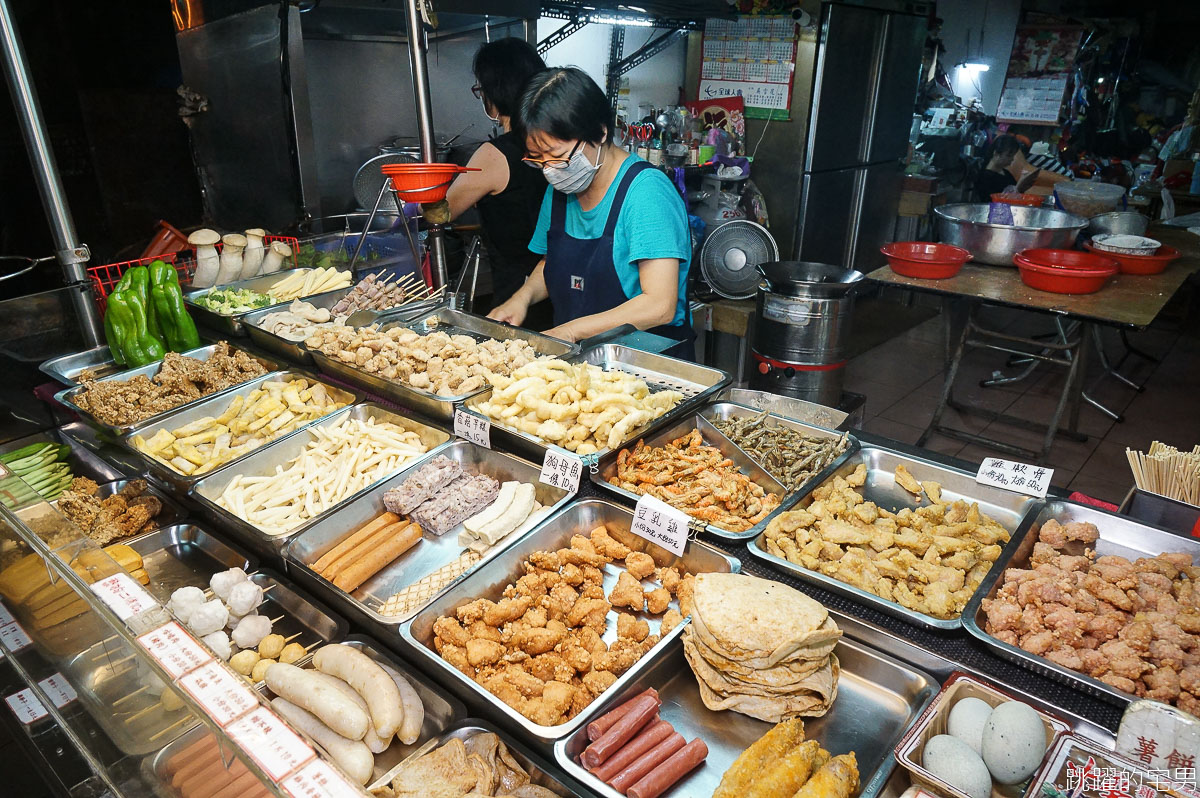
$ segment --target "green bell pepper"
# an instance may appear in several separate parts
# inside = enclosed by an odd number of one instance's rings
[[[130,310],[133,325],[129,336],[137,341],[135,358],[141,361],[129,364],[133,367],[145,365],[162,359],[165,353],[165,348],[161,342],[150,334],[147,327],[147,310],[135,288],[121,293],[121,297]],[[127,361],[131,359],[130,346],[126,343],[126,357]]]
[[[149,266],[151,286],[165,286],[169,284],[179,285],[178,275],[174,267],[166,263],[160,259],[156,259]]]
[[[181,352],[195,348],[200,345],[197,329],[182,300],[182,295],[178,286],[170,286],[156,285],[151,290],[152,299],[157,314],[172,351]]]
[[[137,294],[141,301],[145,310],[147,332],[158,341],[160,345],[165,346],[166,342],[150,297],[150,270],[145,266],[135,266],[126,272],[130,280],[130,286]]]
[[[109,294],[106,318],[111,319],[111,325],[116,335],[125,365],[133,368],[151,362],[136,335],[136,326],[133,311],[128,300],[128,294],[124,291],[118,290]]]
[[[125,366],[126,364],[123,348],[125,329],[117,326],[116,319],[117,314],[111,313],[111,305],[106,308],[103,320],[105,338],[115,362],[118,366]]]

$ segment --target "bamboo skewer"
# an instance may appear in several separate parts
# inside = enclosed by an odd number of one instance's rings
[[[1148,454],[1126,449],[1126,455],[1138,489],[1190,504],[1200,506],[1200,445],[1194,446],[1191,451],[1183,451],[1154,440]]]

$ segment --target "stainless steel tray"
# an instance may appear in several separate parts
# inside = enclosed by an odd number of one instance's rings
[[[265,294],[276,284],[298,270],[290,269],[270,274],[202,289],[185,292],[183,299],[193,317],[205,326],[228,335],[239,336],[246,335],[242,321],[250,313],[270,308],[277,310],[285,307],[295,300],[289,300],[249,311],[228,315],[217,313],[202,305],[196,303],[196,299],[216,290],[249,290]],[[309,297],[298,297],[307,300],[328,294],[344,293],[346,289],[334,289],[333,291],[314,294]],[[306,268],[301,271],[311,271]]]
[[[43,373],[68,387],[78,385],[77,377],[83,370],[90,370],[98,377],[108,376],[122,371],[123,367],[117,366],[113,358],[109,347],[105,345],[83,351],[60,356],[43,362],[38,368]]]
[[[121,437],[121,444],[144,462],[149,473],[163,482],[185,493],[201,480],[225,469],[232,464],[239,463],[273,442],[328,418],[331,414],[306,422],[294,430],[269,440],[261,446],[224,463],[212,470],[200,475],[186,475],[137,448],[133,439],[139,435],[148,440],[160,429],[173,430],[204,418],[220,416],[238,396],[247,396],[266,382],[284,382],[295,379],[303,379],[323,385],[331,398],[351,406],[361,400],[360,396],[339,386],[328,383],[308,372],[296,370],[274,372],[244,383],[237,387],[199,400],[179,409],[133,427]]]
[[[142,759],[139,770],[142,781],[150,786],[157,798],[181,798],[181,792],[171,785],[173,774],[203,757],[215,764],[218,760],[212,754],[219,751],[227,768],[235,772],[229,775],[222,775],[212,782],[213,789],[226,787],[237,777],[248,771],[243,762],[235,757],[231,748],[226,743],[219,743],[211,729],[207,726],[197,724],[161,748]],[[173,770],[170,766],[173,758],[204,737],[211,737],[211,750],[190,755],[188,759],[179,763]]]
[[[729,402],[754,409],[769,410],[772,414],[804,423],[830,429],[837,429],[850,415],[845,411],[792,397],[767,392],[731,387],[722,391],[716,401]]]
[[[55,399],[68,407],[93,428],[120,436],[140,426],[145,426],[198,403],[237,389],[240,386],[234,386],[209,394],[134,423],[119,425],[111,425],[96,418],[90,413],[76,405],[75,398],[84,390],[83,386],[77,385],[54,394]],[[128,381],[136,376],[145,376],[151,378],[158,374],[161,367],[161,360],[143,367],[117,372],[101,378],[97,381]],[[209,344],[180,354],[202,361],[207,361],[216,349],[218,344]],[[268,373],[280,368],[280,363],[251,353],[247,353],[265,367]]]
[[[806,739],[816,740],[834,755],[856,751],[861,785],[860,798],[875,798],[896,765],[892,749],[935,696],[940,686],[935,677],[844,635],[835,649],[841,668],[836,701],[825,717],[804,719]],[[677,647],[617,693],[613,692],[600,711],[611,709],[650,687],[656,689],[663,703],[658,714],[688,741],[699,736],[710,749],[706,760],[663,795],[673,797],[712,795],[724,774],[740,754],[774,725],[733,711],[712,711],[705,707],[681,647]],[[584,727],[554,744],[554,753],[557,764],[599,796],[621,798],[621,794],[595,777],[579,764],[578,758],[589,743]]]
[[[742,450],[723,435],[707,420],[698,414],[694,414],[668,427],[660,428],[653,434],[642,439],[649,446],[662,446],[676,439],[689,434],[695,429],[699,429],[705,442],[715,447],[735,464],[739,471],[769,493],[775,493],[780,499],[780,505],[760,522],[748,530],[741,532],[728,530],[711,523],[707,524],[693,519],[692,523],[709,533],[724,538],[738,540],[753,537],[762,531],[771,518],[796,502],[797,494],[789,495],[785,487]],[[614,450],[601,457],[597,465],[599,470],[593,477],[594,484],[601,489],[635,503],[641,496],[609,481],[616,478],[620,450]]]
[[[1099,530],[1099,539],[1087,548],[1094,549],[1097,556],[1118,555],[1132,560],[1172,552],[1189,553],[1196,564],[1200,564],[1200,541],[1183,537],[1161,528],[1144,524],[1123,516],[1096,508],[1063,500],[1047,499],[1038,512],[1025,520],[1025,532],[1017,545],[1006,549],[963,611],[963,626],[973,635],[1001,656],[1047,677],[1067,684],[1085,693],[1118,705],[1124,705],[1138,698],[1100,681],[999,640],[986,632],[986,617],[981,602],[995,597],[1002,584],[1004,572],[1010,568],[1027,568],[1042,525],[1052,518],[1064,524],[1073,521],[1094,523]]]
[[[237,469],[220,469],[194,483],[189,495],[199,504],[202,513],[220,527],[264,556],[273,559],[278,558],[289,539],[329,517],[367,492],[369,488],[347,497],[313,519],[282,536],[271,536],[220,506],[217,499],[236,475],[259,475],[271,473],[302,453],[305,447],[313,438],[310,429],[334,423],[347,415],[358,420],[374,419],[389,422],[418,433],[430,451],[450,440],[450,434],[436,427],[395,413],[375,404],[360,404],[329,415],[311,425],[276,440],[240,459]]]
[[[79,425],[69,424],[59,428],[48,429],[25,437],[0,444],[0,454],[15,451],[31,444],[45,442],[68,445],[71,449],[66,461],[74,475],[88,478],[99,483],[109,482],[125,478],[126,474],[109,463],[69,433]]]
[[[146,493],[155,497],[162,503],[162,509],[153,521],[152,530],[157,530],[181,523],[187,517],[188,513],[184,508],[153,485],[148,483],[146,487]],[[98,493],[101,500],[117,493],[127,485],[131,480],[127,479],[121,479],[116,481],[98,485]],[[129,538],[112,540],[112,543],[129,543]],[[58,500],[50,503],[58,510]]]
[[[980,510],[1008,529],[1012,537],[989,573],[998,573],[1006,551],[1011,551],[1019,544],[1024,533],[1023,523],[1039,503],[1034,498],[977,483],[973,474],[874,446],[866,446],[857,450],[820,483],[813,482],[791,509],[804,509],[812,503],[812,491],[836,476],[847,476],[861,463],[867,466],[867,479],[860,491],[867,500],[893,512],[918,507],[911,495],[895,484],[893,473],[897,465],[905,465],[919,481],[932,480],[942,484],[942,496],[949,502],[959,499],[978,503]],[[826,575],[810,570],[768,553],[764,535],[760,534],[748,543],[750,554],[794,575],[798,578],[919,626],[940,629],[955,629],[962,626],[962,618],[940,619],[912,610]],[[976,596],[987,583],[986,577]]]
[[[256,566],[255,561],[197,526],[189,524],[178,524],[159,529],[123,542],[139,554],[150,581],[146,588],[165,604],[174,591],[185,586],[192,586],[207,590],[212,574],[235,567],[251,572]]]
[[[659,354],[651,353],[616,344],[604,344],[588,348],[569,360],[573,362],[586,362],[606,370],[619,370],[643,379],[653,392],[668,389],[680,391],[684,396],[680,403],[662,416],[630,432],[618,448],[688,415],[697,408],[704,405],[731,381],[730,375],[723,371]],[[542,462],[549,447],[546,442],[530,434],[503,426],[496,420],[488,419],[491,425],[491,439],[493,446],[498,445],[537,462]],[[464,401],[462,409],[481,418],[485,418],[475,407],[490,399],[492,391],[487,389]],[[603,449],[593,457],[602,457],[611,450]]]
[[[543,744],[550,744],[580,728],[594,715],[602,701],[597,700],[568,722],[551,727],[533,723],[441,658],[433,648],[433,624],[441,616],[451,614],[460,606],[479,598],[499,600],[505,586],[524,574],[523,563],[534,551],[553,550],[570,545],[570,538],[576,534],[585,535],[601,523],[644,546],[658,564],[679,563],[688,573],[740,571],[740,561],[704,544],[692,540],[680,559],[652,544],[633,537],[628,531],[633,516],[630,510],[602,499],[585,499],[569,505],[495,557],[485,569],[480,569],[445,592],[400,628],[401,637],[434,672],[468,703],[485,703],[492,713],[504,718],[506,726]],[[687,622],[674,627],[656,646],[620,677],[604,695],[620,693],[656,661],[680,646],[678,638]],[[604,568],[604,593],[609,594],[623,568],[612,563]],[[604,640],[610,643],[615,639],[616,612],[612,610]],[[643,613],[638,615],[649,622],[652,634],[657,633],[660,617]],[[670,605],[678,609],[676,599]]]
[[[538,353],[558,357],[568,357],[576,351],[575,345],[545,335],[464,312],[440,308],[411,321],[387,320],[379,327],[382,332],[397,327],[405,327],[422,334],[441,332],[467,335],[481,341],[490,338],[501,340],[516,339],[527,341]],[[411,408],[433,419],[449,419],[453,417],[455,406],[489,388],[485,388],[456,396],[443,396],[369,373],[315,350],[309,351],[320,370],[402,406]]]
[[[439,536],[428,532],[418,544],[349,594],[317,574],[309,567],[341,539],[384,511],[382,497],[386,491],[403,483],[413,472],[435,456],[444,456],[461,464],[467,470],[488,475],[502,482],[515,480],[536,485],[536,501],[555,512],[573,496],[569,492],[539,482],[540,466],[504,453],[483,448],[462,440],[456,440],[425,455],[402,472],[376,485],[293,538],[284,552],[288,573],[312,590],[338,605],[349,615],[362,617],[381,626],[394,627],[416,614],[391,617],[382,615],[378,611],[390,596],[457,558],[465,550],[458,542],[461,524]],[[519,538],[512,536],[494,545],[466,574],[474,572]]]
[[[282,307],[274,306],[248,312],[242,318],[242,325],[252,343],[290,362],[305,366],[313,365],[313,359],[301,341],[294,341],[271,332],[260,326],[263,319],[268,315],[287,311],[290,303]],[[318,308],[330,309],[350,291],[353,287],[329,292],[302,300]]]
[[[315,648],[322,644],[338,642],[345,638],[349,629],[347,621],[316,600],[296,590],[289,580],[264,569],[249,575],[250,580],[264,590],[264,600],[257,609],[258,614],[273,619],[272,633],[280,634],[309,649],[305,657],[294,663],[298,666],[307,665]]]

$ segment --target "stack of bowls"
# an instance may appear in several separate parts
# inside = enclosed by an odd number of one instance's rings
[[[963,248],[947,244],[908,241],[891,243],[881,248],[881,252],[886,256],[889,266],[896,274],[913,278],[926,279],[945,279],[955,276],[966,262],[972,259],[972,255]]]
[[[1014,255],[1013,260],[1019,269],[1022,281],[1031,288],[1053,293],[1079,295],[1098,292],[1118,270],[1118,263],[1106,255],[1061,249],[1028,249]]]

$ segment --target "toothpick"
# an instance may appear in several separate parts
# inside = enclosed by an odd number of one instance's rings
[[[114,707],[121,704],[148,689],[149,685],[143,685],[143,686],[123,697],[113,702]]]
[[[140,717],[147,714],[160,707],[161,703],[154,703],[137,712],[130,715],[124,719],[124,723],[128,724]]]
[[[304,633],[298,632],[284,639],[285,644],[293,640],[298,637],[299,637]]]
[[[153,735],[148,739],[154,740],[164,735],[176,727],[184,723],[189,722],[193,719],[192,715],[186,714],[170,726],[167,727]]]

